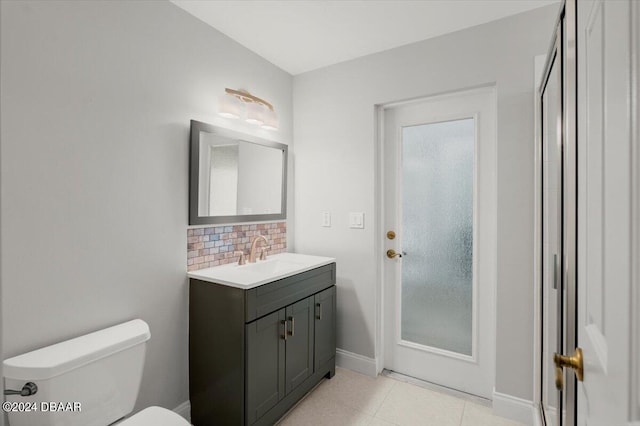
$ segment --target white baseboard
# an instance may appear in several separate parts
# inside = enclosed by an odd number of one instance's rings
[[[191,409],[189,400],[187,400],[172,410],[175,412],[185,419],[190,422],[191,421],[190,414],[190,409]]]
[[[336,365],[339,367],[344,368],[363,374],[373,377],[377,377],[377,371],[375,359],[356,354],[339,348],[336,351]]]
[[[528,426],[534,426],[535,416],[536,411],[534,405],[531,401],[509,395],[496,392],[494,388],[493,395],[493,411],[495,415],[503,417],[520,422]]]

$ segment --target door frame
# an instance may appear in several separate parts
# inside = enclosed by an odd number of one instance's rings
[[[539,91],[542,84],[542,80],[545,69],[546,55],[539,55],[534,58],[534,164],[534,242],[533,275],[534,279],[533,294],[534,311],[533,354],[533,385],[534,425],[543,425],[539,398],[542,388],[542,347],[541,343],[542,333],[542,296],[540,287],[543,279],[541,254],[542,248],[542,163],[542,150],[540,124],[542,118],[540,114],[540,102]]]
[[[631,225],[631,261],[632,265],[631,274],[631,322],[630,326],[631,336],[630,355],[640,354],[640,145],[640,83],[640,25],[640,4],[636,2],[631,2],[631,92],[630,96],[631,126]],[[633,363],[630,367],[631,376],[630,397],[630,411],[629,415],[633,425],[640,426],[640,357],[629,356]]]
[[[556,49],[558,29],[561,24],[564,13],[564,4],[559,10],[553,29],[553,33],[547,53],[534,57],[534,210],[534,239],[533,274],[534,278],[533,295],[534,308],[533,359],[533,393],[534,425],[545,425],[542,401],[542,391],[545,384],[543,379],[542,356],[543,318],[544,302],[542,289],[544,277],[542,258],[543,246],[542,242],[543,236],[543,188],[542,184],[543,172],[543,142],[541,106],[541,95],[549,76],[551,64],[549,60]],[[563,67],[562,50],[564,46],[560,45],[557,51],[559,67]],[[563,104],[559,109],[562,115]],[[560,74],[563,81],[565,74]],[[561,87],[565,84],[560,80]]]
[[[564,227],[563,232],[562,281],[564,285],[564,304],[566,323],[563,332],[564,339],[562,351],[572,352],[578,346],[577,337],[577,292],[578,288],[577,263],[577,183],[578,179],[577,166],[577,50],[576,46],[577,28],[577,0],[563,0],[553,29],[554,33],[547,53],[540,80],[535,81],[534,111],[535,127],[535,174],[534,205],[535,213],[534,256],[534,361],[533,378],[534,412],[539,424],[544,425],[541,401],[541,394],[543,385],[541,344],[542,326],[542,261],[541,257],[542,219],[542,196],[541,175],[543,163],[540,126],[542,118],[539,111],[541,91],[549,73],[550,57],[554,50],[559,28],[563,38],[560,43],[562,72],[562,107],[563,153],[562,164],[564,175],[562,186],[564,207],[563,216]],[[576,425],[577,407],[576,379],[572,372],[564,370],[565,381],[563,399],[567,426]]]
[[[386,200],[383,183],[385,179],[384,135],[385,109],[393,107],[469,93],[485,91],[490,91],[493,99],[495,138],[490,142],[490,147],[493,152],[493,166],[497,167],[497,89],[494,82],[450,91],[440,92],[402,100],[378,104],[374,106],[375,125],[374,132],[375,147],[374,152],[374,200],[375,212],[374,227],[376,234],[374,241],[374,246],[376,262],[376,274],[375,363],[376,374],[383,371],[385,363],[384,312],[385,308],[384,291],[383,287],[386,268],[392,266],[387,264],[384,252],[386,242],[385,235],[387,231],[384,227],[385,221],[385,206]],[[491,177],[491,189],[493,200],[491,207],[494,213],[493,228],[489,234],[489,244],[492,248],[490,259],[489,285],[491,294],[490,330],[491,338],[489,343],[491,350],[491,363],[495,366],[496,354],[497,317],[496,313],[497,301],[497,174],[495,167]],[[477,156],[474,154],[474,211],[477,203],[476,197],[477,187]],[[478,307],[474,303],[474,318],[477,322]],[[492,380],[494,394],[496,369],[494,367]],[[477,271],[474,265],[474,291]],[[474,150],[478,148],[477,136],[474,145]],[[478,333],[474,322],[474,336]],[[474,226],[477,226],[475,212],[474,214]],[[477,244],[474,240],[474,250]]]

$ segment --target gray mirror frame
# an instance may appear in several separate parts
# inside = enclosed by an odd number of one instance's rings
[[[190,179],[189,202],[189,225],[224,224],[243,222],[273,221],[286,219],[287,189],[288,145],[274,142],[254,136],[216,126],[191,119],[190,126]],[[198,216],[199,173],[200,137],[201,131],[212,133],[225,137],[231,138],[281,150],[283,154],[282,187],[281,198],[281,212],[276,214],[240,215],[214,216]]]

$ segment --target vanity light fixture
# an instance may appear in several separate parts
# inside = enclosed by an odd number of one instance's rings
[[[219,115],[228,118],[239,118],[244,117],[245,121],[252,124],[258,125],[267,130],[278,130],[278,118],[276,113],[272,104],[243,90],[237,90],[226,88],[225,95],[221,98],[220,103]]]
[[[219,115],[228,118],[239,119],[243,113],[243,109],[244,105],[238,98],[230,94],[226,93],[220,100],[219,111]]]
[[[264,111],[266,107],[261,104],[252,102],[246,104],[246,116],[245,121],[251,124],[259,125],[261,126],[264,122],[264,115],[265,111]]]

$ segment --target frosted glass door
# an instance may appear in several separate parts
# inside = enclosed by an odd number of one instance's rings
[[[401,337],[403,341],[471,356],[473,348],[473,232],[474,156],[475,120],[470,118],[451,121],[405,127],[402,130],[402,209],[403,258],[401,276]]]
[[[492,325],[494,308],[497,223],[495,97],[494,87],[487,87],[390,106],[384,110],[383,192],[382,267],[384,350],[384,368],[399,373],[486,398],[491,398],[494,386],[495,368],[495,329]]]

